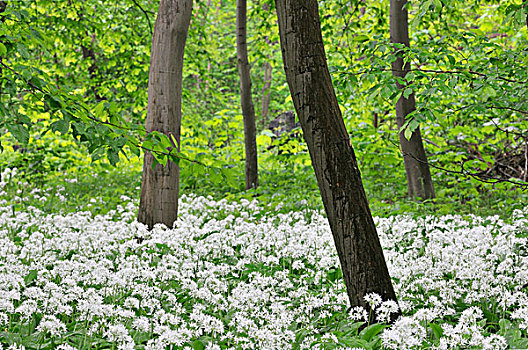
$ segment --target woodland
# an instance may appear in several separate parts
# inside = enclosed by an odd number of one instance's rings
[[[484,1],[436,0],[0,0],[0,349],[199,349],[527,349],[528,343],[528,2],[524,0]]]

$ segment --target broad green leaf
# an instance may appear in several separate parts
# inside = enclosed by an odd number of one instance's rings
[[[420,124],[417,120],[413,119],[412,119],[409,121],[408,128],[409,129],[413,132],[418,128]]]
[[[370,342],[374,336],[375,336],[380,333],[383,329],[387,327],[385,324],[381,324],[377,323],[379,324],[374,324],[369,326],[362,331],[361,331],[360,335],[362,339],[368,342]]]
[[[24,277],[24,282],[27,287],[33,280],[37,279],[38,274],[37,270],[30,270],[28,274],[25,276]]]
[[[409,141],[412,136],[412,131],[411,129],[407,127],[404,132],[404,137]]]
[[[9,131],[17,141],[24,145],[27,145],[29,141],[29,132],[27,128],[21,124],[9,124],[8,123],[7,128]]]
[[[109,147],[107,150],[107,157],[112,166],[116,166],[116,165],[119,161],[119,154],[117,150],[116,152],[113,148]]]
[[[199,340],[195,340],[192,344],[192,349],[195,350],[203,350],[205,349],[205,345]]]
[[[437,324],[431,323],[429,323],[429,326],[431,329],[436,338],[437,339],[439,340],[443,335],[443,330],[441,326]]]
[[[104,108],[105,108],[104,101],[100,101],[94,108],[94,112],[95,116],[97,119],[101,119],[101,118],[103,114]]]
[[[363,34],[359,34],[361,35],[358,35],[352,38],[352,41],[359,42],[364,42],[369,40],[369,36]]]
[[[63,135],[67,134],[70,124],[69,122],[63,119],[59,119],[61,120],[56,121],[51,124],[51,128],[53,132],[59,132]]]

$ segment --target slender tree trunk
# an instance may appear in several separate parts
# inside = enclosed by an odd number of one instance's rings
[[[172,134],[177,141],[179,152],[181,117],[182,77],[184,49],[192,12],[192,0],[161,0],[154,29],[151,51],[148,92],[148,101],[146,127],[146,132],[158,131],[167,135]],[[147,225],[151,228],[155,223],[162,223],[171,228],[177,217],[179,189],[179,167],[170,160],[166,167],[158,164],[153,168],[154,158],[150,152],[145,152],[138,221]]]
[[[287,80],[308,148],[342,268],[349,298],[352,306],[360,305],[369,308],[364,299],[365,294],[375,292],[385,300],[396,300],[395,294],[363,186],[357,163],[341,113],[328,70],[321,32],[317,0],[276,0],[281,45]]]
[[[247,35],[246,0],[237,0],[237,13],[236,17],[237,31],[237,51],[238,67],[240,79],[240,85],[241,101],[244,125],[245,145],[245,189],[257,188],[258,184],[258,170],[255,121],[255,113],[252,98],[251,87],[250,68],[248,60],[247,47]]]
[[[435,197],[433,184],[429,167],[422,140],[419,126],[412,134],[409,140],[404,137],[404,131],[400,132],[399,137],[401,148],[403,155],[407,179],[409,197],[410,196],[414,198],[431,199]],[[408,47],[410,46],[408,30],[408,13],[406,7],[407,0],[390,0],[390,34],[392,43],[401,43]],[[415,97],[414,92],[406,98],[402,95],[396,103],[396,120],[399,130],[405,124],[406,116],[416,109],[415,102]],[[397,59],[392,64],[393,77],[404,79],[410,68],[410,62],[404,63],[402,55],[398,55]],[[399,89],[405,89],[405,85],[401,84],[397,79],[397,85]]]

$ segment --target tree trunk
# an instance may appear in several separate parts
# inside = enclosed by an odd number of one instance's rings
[[[242,108],[244,125],[245,145],[245,189],[257,188],[258,184],[258,173],[257,154],[256,137],[255,114],[251,91],[251,87],[250,68],[248,60],[247,47],[247,37],[246,0],[237,0],[237,12],[236,16],[237,34],[237,51],[238,67],[240,79],[241,104]]]
[[[179,152],[181,117],[182,77],[184,49],[192,12],[192,0],[161,0],[154,29],[151,51],[148,92],[148,102],[146,124],[146,132],[158,131],[167,135],[172,134],[177,141]],[[165,166],[158,164],[153,168],[154,158],[150,152],[145,152],[143,170],[143,175],[138,220],[151,228],[155,223],[162,223],[171,228],[177,217],[179,189],[179,166],[171,161]]]
[[[404,130],[400,132],[399,137],[401,148],[403,155],[407,179],[408,189],[409,196],[413,198],[430,199],[435,198],[433,184],[430,171],[421,136],[420,128],[418,127],[412,134],[409,140],[404,137]],[[400,43],[410,47],[408,29],[408,13],[406,7],[407,0],[390,0],[390,34],[392,43]],[[406,116],[416,110],[415,101],[415,97],[414,92],[406,98],[402,95],[396,103],[396,120],[399,130],[405,124]],[[404,79],[406,75],[410,70],[410,63],[408,62],[404,65],[404,61],[401,53],[392,64],[393,77]],[[397,85],[398,89],[405,89],[405,85],[401,84],[397,79]]]
[[[296,110],[309,151],[320,191],[340,261],[351,305],[369,307],[364,300],[365,294],[375,292],[385,300],[396,300],[395,294],[362,183],[354,152],[351,146],[328,70],[321,32],[317,0],[276,0],[281,45],[287,80]]]

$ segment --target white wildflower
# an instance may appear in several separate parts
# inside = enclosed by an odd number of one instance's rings
[[[364,301],[368,303],[371,307],[373,309],[374,309],[383,302],[381,296],[376,293],[369,293],[364,296]]]
[[[421,346],[425,340],[427,335],[426,329],[421,325],[419,321],[411,317],[400,317],[389,329],[385,329],[382,335],[382,341],[384,346],[390,349],[399,350],[404,350],[416,348]]]
[[[355,321],[367,321],[368,319],[368,314],[366,310],[362,307],[360,306],[356,306],[351,309],[350,313],[349,313],[351,318]]]
[[[383,302],[382,302],[380,306],[376,309],[376,318],[378,322],[389,322],[391,314],[396,314],[399,310],[398,304],[394,301],[392,300],[388,300]]]
[[[56,317],[53,315],[45,315],[41,320],[36,330],[43,332],[47,332],[53,336],[60,336],[66,333],[66,325]]]

